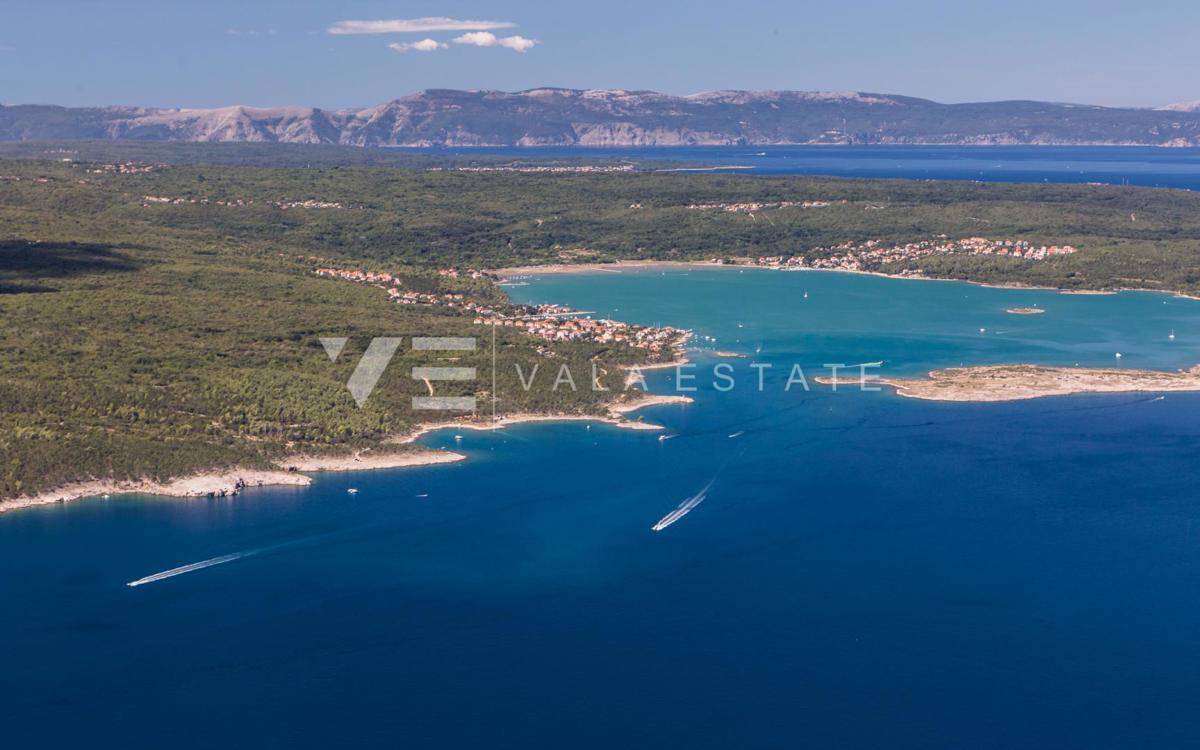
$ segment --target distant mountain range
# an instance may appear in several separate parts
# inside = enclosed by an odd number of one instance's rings
[[[271,142],[373,146],[631,146],[807,144],[1088,145],[1200,146],[1200,101],[1143,109],[1023,101],[947,104],[912,97],[854,92],[720,91],[676,97],[648,91],[543,89],[512,93],[493,91],[427,90],[367,109],[334,111],[307,107],[190,109],[119,107],[78,108],[38,105],[0,106],[0,140],[119,139],[202,142]]]

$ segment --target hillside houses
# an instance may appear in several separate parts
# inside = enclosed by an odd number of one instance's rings
[[[773,268],[809,268],[854,271],[876,268],[885,264],[909,261],[936,255],[990,255],[1011,257],[1036,261],[1076,253],[1078,249],[1070,245],[1036,245],[1024,240],[994,240],[978,237],[954,240],[941,238],[897,245],[892,245],[877,239],[860,243],[848,242],[826,248],[816,248],[805,255],[787,256],[766,256],[757,258],[755,265]]]
[[[807,208],[821,208],[830,206],[831,202],[814,200],[799,201],[753,202],[724,203],[694,203],[687,206],[687,210],[719,210],[734,213],[753,213],[768,209],[774,209],[794,207]]]
[[[145,195],[143,199],[142,207],[149,207],[155,205],[212,205],[228,207],[243,207],[255,205],[255,201],[251,199],[210,199],[206,197],[178,197]],[[300,201],[267,201],[265,205],[284,210],[300,208],[307,209],[345,209],[344,205],[338,202],[314,200],[304,200]]]

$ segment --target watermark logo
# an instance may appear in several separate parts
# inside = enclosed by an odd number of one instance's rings
[[[476,367],[457,367],[425,366],[427,367],[412,367],[411,376],[414,380],[422,380],[429,389],[429,396],[413,396],[411,407],[415,410],[439,410],[474,411],[477,405],[475,396],[442,397],[434,396],[433,381],[475,381],[477,376]],[[439,352],[454,351],[475,351],[477,343],[475,337],[419,337],[413,339],[413,349],[419,351],[435,351]]]
[[[475,367],[414,366],[411,371],[411,378],[424,382],[429,390],[429,396],[413,396],[412,405],[413,410],[437,410],[474,411],[477,405],[475,396],[459,396],[443,397],[435,396],[432,382],[437,381],[475,381],[477,374]],[[404,340],[400,337],[377,337],[372,339],[347,383],[347,388],[360,409],[366,402]],[[474,351],[478,346],[474,337],[413,337],[412,350],[425,352]],[[348,339],[344,337],[321,337],[319,340],[331,362],[336,362],[344,349]]]
[[[412,366],[409,377],[424,384],[429,394],[411,396],[411,408],[416,411],[443,411],[476,412],[478,405],[477,395],[440,396],[435,394],[435,382],[476,382],[479,374],[475,366],[450,366],[429,364]],[[372,339],[346,384],[357,405],[363,407],[404,341],[399,337],[377,337]],[[673,369],[674,390],[678,393],[694,393],[706,384],[715,392],[724,393],[734,390],[745,378],[744,374],[738,376],[732,363],[722,362],[711,365],[711,381],[698,372],[698,364],[684,361],[668,364]],[[840,386],[856,386],[863,391],[878,391],[879,376],[867,370],[876,370],[883,365],[882,361],[855,364],[827,363],[823,365],[829,375],[814,378],[816,382],[830,387],[830,391],[836,393]],[[783,372],[788,374],[781,390],[788,392],[798,389],[807,392],[812,389],[802,365],[752,361],[745,366],[754,373],[748,380],[759,393],[767,388],[768,373],[774,373],[773,381],[782,380]],[[535,363],[528,373],[519,361],[513,364],[522,390],[528,394],[537,383],[553,392],[563,389],[575,392],[580,390],[570,364],[562,362],[552,382],[547,381],[552,372],[538,376],[542,363]],[[478,340],[474,337],[412,337],[411,351],[426,353],[455,352],[477,352]],[[624,376],[624,390],[649,391],[642,367],[637,365],[618,366],[611,368]],[[332,363],[337,361],[349,340],[344,337],[321,337],[320,341]],[[603,392],[611,390],[601,380],[602,374],[610,372],[594,360],[589,362],[591,391]],[[494,404],[497,362],[494,341],[492,351],[492,387]]]

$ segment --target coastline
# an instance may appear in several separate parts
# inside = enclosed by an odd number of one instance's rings
[[[206,497],[211,493],[223,497],[236,497],[240,482],[242,488],[277,486],[307,487],[313,480],[307,473],[366,470],[432,465],[464,460],[466,456],[446,451],[422,450],[367,455],[363,452],[347,455],[310,456],[306,455],[291,456],[276,462],[276,469],[260,469],[237,467],[206,470],[160,482],[147,479],[125,480],[90,480],[72,483],[36,494],[0,500],[0,513],[33,506],[62,503],[85,498],[133,494],[141,494],[175,498]]]
[[[71,483],[36,494],[0,500],[0,514],[23,508],[62,503],[88,498],[106,498],[116,495],[141,494],[173,498],[203,498],[211,493],[228,497],[236,496],[239,481],[245,488],[275,486],[307,487],[313,482],[308,473],[359,471],[427,466],[458,462],[466,459],[467,455],[445,450],[424,449],[387,452],[360,451],[353,454],[315,455],[295,455],[276,461],[277,469],[257,469],[237,467],[206,470],[160,482],[147,479],[125,480],[89,480]],[[651,406],[670,404],[688,404],[694,401],[691,397],[649,394],[637,399],[609,406],[607,415],[594,415],[516,413],[485,421],[454,420],[421,424],[411,432],[385,440],[389,444],[411,444],[424,435],[442,429],[492,430],[523,423],[584,421],[609,424],[623,429],[655,431],[665,429],[659,425],[626,418],[628,413]]]
[[[628,419],[626,415],[631,412],[652,406],[672,404],[689,404],[695,402],[691,397],[685,396],[651,394],[634,400],[608,406],[606,415],[554,414],[519,413],[499,416],[494,421],[489,418],[474,421],[462,419],[449,421],[424,423],[405,435],[393,437],[388,442],[399,444],[410,444],[429,433],[445,429],[460,429],[480,431],[496,430],[519,424],[543,422],[587,422],[608,424],[623,429],[654,431],[665,429],[661,425]]]
[[[93,480],[69,484],[31,496],[22,496],[0,501],[0,513],[33,506],[67,502],[83,498],[128,494],[144,494],[168,497],[190,497],[203,496],[212,491],[231,491],[240,479],[250,486],[306,486],[311,484],[311,478],[302,474],[280,470],[244,469],[236,468],[200,472],[160,482],[143,479],[137,480]]]
[[[712,268],[749,268],[754,266],[699,260],[695,261],[632,260],[626,261],[618,260],[610,263],[562,263],[541,265],[519,266],[496,269],[492,272],[502,277],[512,276],[587,273],[603,272],[618,273],[624,270],[652,270],[656,268],[670,269],[691,267]]]

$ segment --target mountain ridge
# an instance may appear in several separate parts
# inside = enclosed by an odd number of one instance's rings
[[[268,142],[370,146],[615,146],[865,144],[985,145],[1111,145],[1200,146],[1200,105],[1194,102],[1142,109],[1019,100],[949,104],[908,96],[863,92],[715,90],[680,96],[648,91],[543,87],[521,91],[429,89],[366,108],[338,110],[304,106],[257,107],[240,105],[217,108],[163,108],[123,106],[69,108],[52,105],[0,105],[0,140],[128,139],[197,142]]]

